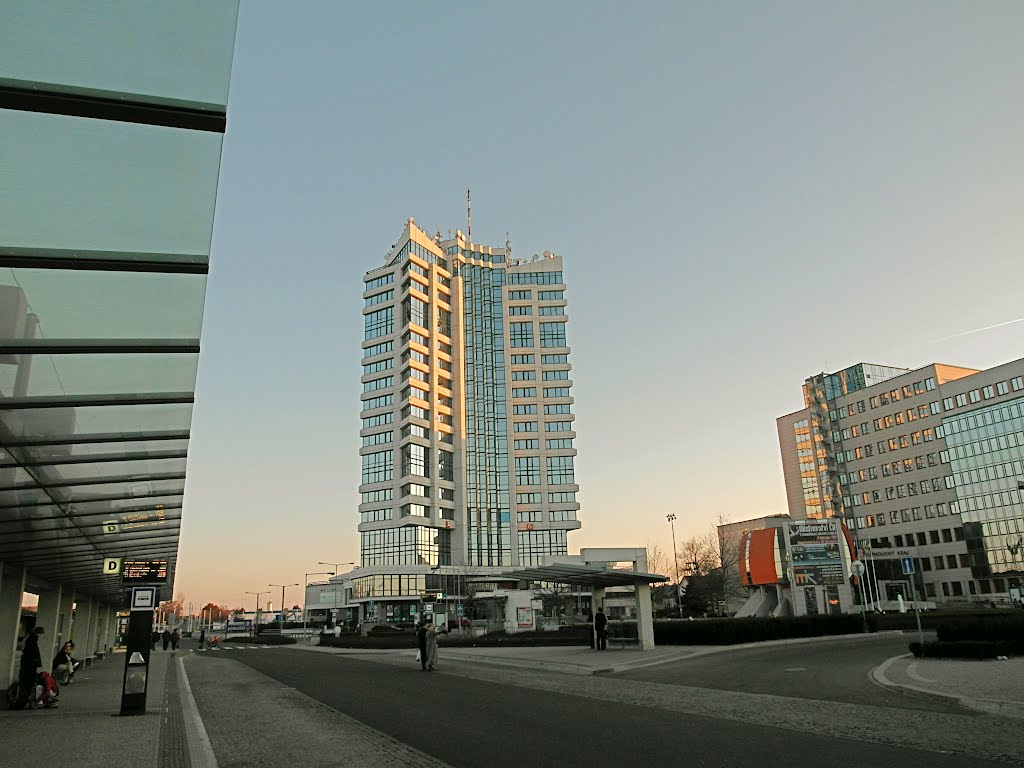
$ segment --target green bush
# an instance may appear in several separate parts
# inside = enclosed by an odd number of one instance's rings
[[[968,640],[954,642],[944,641],[926,641],[923,645],[918,642],[910,643],[909,648],[915,657],[977,659],[993,659],[999,656],[1006,656],[1024,654],[1024,639],[998,641]]]
[[[654,626],[654,638],[657,645],[725,645],[773,640],[862,633],[864,629],[864,621],[859,613],[836,616],[759,617],[686,621],[655,621]],[[868,616],[869,631],[875,631],[875,623],[872,616]]]
[[[1024,615],[1015,613],[1000,615],[962,616],[940,623],[937,628],[937,639],[942,642],[975,641],[1010,641],[1024,636]]]

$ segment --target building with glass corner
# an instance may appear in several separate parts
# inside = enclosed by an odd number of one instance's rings
[[[506,571],[511,566],[539,564],[546,556],[567,554],[567,535],[580,527],[574,461],[576,455],[567,308],[561,256],[548,252],[525,259],[512,258],[510,245],[492,247],[471,243],[457,230],[452,240],[426,234],[411,218],[382,265],[363,276],[363,318],[359,529],[361,567],[349,575],[351,588],[345,599],[351,619],[396,623],[412,622],[424,596],[443,594],[455,604],[484,585],[470,586],[470,579]]]
[[[843,518],[867,571],[854,593],[858,602],[883,605],[915,595],[933,603],[1008,603],[1024,584],[1024,358],[983,371],[935,363],[915,370],[861,364],[838,373],[814,375],[804,382],[804,408],[777,420],[790,515],[796,520]],[[904,575],[900,559],[912,558],[914,575]]]
[[[131,577],[156,583],[158,601],[172,595],[184,498],[186,463],[238,5],[237,0],[182,4],[148,0],[114,4],[51,0],[0,5],[0,349],[0,676],[12,672],[24,592],[37,596],[35,622],[46,630],[40,651],[47,660],[61,639],[76,641],[76,654],[87,659],[110,648]]]

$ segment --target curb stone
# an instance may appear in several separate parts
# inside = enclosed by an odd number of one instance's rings
[[[899,660],[912,657],[911,652],[892,657],[870,671],[869,678],[881,686],[900,693],[905,690],[954,700],[963,707],[988,714],[1017,719],[1024,719],[1024,702],[968,697],[904,683],[898,683],[890,679],[886,674],[889,668]]]

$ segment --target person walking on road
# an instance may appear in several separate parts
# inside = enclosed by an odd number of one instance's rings
[[[176,651],[180,640],[180,634],[176,628],[171,635],[171,640],[172,650]]]
[[[161,636],[162,640],[162,648],[165,652],[168,648],[169,644],[171,640],[171,634],[169,630],[165,628]]]
[[[426,655],[425,653],[427,671],[434,671],[437,660],[438,653],[437,632],[432,622],[428,622],[426,626],[425,639],[425,645]]]
[[[426,639],[427,631],[427,623],[425,619],[417,625],[416,636],[418,648],[418,657],[421,664],[422,671],[427,671],[427,643]]]
[[[594,619],[594,625],[596,636],[596,650],[603,650],[607,649],[607,627],[608,621],[607,617],[603,611],[603,607],[599,607]]]
[[[199,638],[199,649],[203,649],[205,646],[205,627],[201,631]]]

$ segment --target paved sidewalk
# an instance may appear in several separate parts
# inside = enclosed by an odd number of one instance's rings
[[[122,650],[77,671],[73,685],[60,686],[60,704],[57,708],[29,710],[0,710],[0,726],[4,755],[21,768],[144,768],[156,766],[160,742],[160,727],[165,704],[167,683],[174,656],[169,652],[153,651],[150,663],[146,715],[119,717],[125,657]]]
[[[893,689],[905,689],[955,699],[961,704],[975,710],[1003,716],[1024,719],[1024,657],[1005,660],[966,660],[926,658],[917,660],[910,654],[891,658],[872,671],[872,678],[880,684]]]

